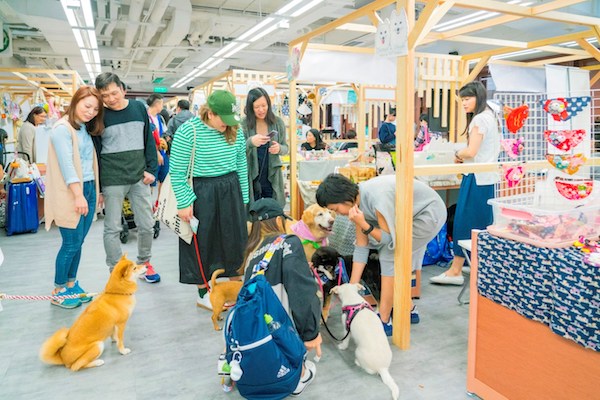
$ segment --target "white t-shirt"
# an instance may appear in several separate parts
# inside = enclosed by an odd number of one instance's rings
[[[474,127],[478,127],[478,132],[484,136],[480,147],[472,162],[477,163],[490,163],[497,162],[500,152],[500,141],[501,137],[496,117],[490,109],[487,107],[485,111],[474,116],[469,126],[469,135],[471,135]],[[475,175],[477,185],[488,185],[497,183],[499,180],[499,174],[496,172],[477,172]]]

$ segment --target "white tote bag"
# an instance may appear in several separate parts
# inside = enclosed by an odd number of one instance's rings
[[[193,233],[189,223],[182,220],[178,215],[177,203],[171,182],[171,174],[169,173],[162,184],[160,195],[158,199],[158,206],[154,215],[156,220],[158,220],[170,229],[174,231],[181,239],[190,245],[193,238]],[[188,183],[193,190],[193,182],[192,175],[196,141],[196,130],[194,126],[194,138],[190,162],[187,172]]]

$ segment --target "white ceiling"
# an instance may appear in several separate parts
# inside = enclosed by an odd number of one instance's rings
[[[290,19],[288,28],[280,28],[252,44],[178,90],[169,87],[221,48],[288,3],[282,0],[92,0],[91,4],[94,18],[102,71],[114,71],[135,91],[152,91],[155,85],[168,87],[170,91],[186,92],[186,86],[195,86],[231,68],[284,71],[288,54],[287,43],[313,29],[346,15],[370,2],[363,0],[326,0],[300,17]],[[78,47],[59,0],[0,0],[0,19],[12,32],[14,57],[0,59],[0,66],[7,67],[11,66],[77,70],[85,80],[89,79]],[[527,41],[557,36],[588,29],[584,26],[572,24],[550,24],[546,21],[529,19],[486,29],[477,33],[478,36]],[[336,30],[318,38],[322,43],[366,46],[373,46],[374,34]],[[420,47],[419,51],[446,53],[456,51],[462,54],[491,49],[489,45],[442,41]],[[581,15],[600,17],[600,0],[590,0],[559,10]],[[477,11],[472,10],[453,8],[441,22]],[[529,0],[534,5],[549,3],[553,0]],[[390,15],[391,6],[379,12],[384,16]],[[156,78],[165,78],[159,85],[151,82]],[[367,18],[355,22],[370,24]],[[423,4],[417,4],[418,11],[423,8]]]

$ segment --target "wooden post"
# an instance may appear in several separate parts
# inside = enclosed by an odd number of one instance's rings
[[[289,82],[289,127],[290,131],[289,140],[290,168],[290,213],[293,218],[297,220],[300,220],[299,199],[299,192],[297,184],[297,126],[296,122],[297,116],[297,93],[296,80],[294,79]],[[315,112],[314,108],[319,107],[317,102],[313,108],[313,113]],[[290,58],[292,53],[293,47],[290,46]]]
[[[365,150],[366,135],[370,133],[367,131],[366,110],[365,85],[361,84],[358,87],[357,99],[358,105],[358,117],[356,129],[358,141],[359,154],[363,154]]]
[[[408,54],[397,58],[396,104],[397,115],[396,188],[396,217],[395,224],[394,287],[393,343],[402,349],[408,349],[410,345],[411,276],[412,262],[413,177],[414,151],[413,129],[414,109],[414,48],[408,48]],[[408,32],[412,30],[415,25],[415,0],[397,0],[397,11],[403,7],[406,11],[408,19]]]

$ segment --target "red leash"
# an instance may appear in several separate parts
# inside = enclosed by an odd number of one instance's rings
[[[200,272],[208,292],[210,293],[211,289],[208,283],[203,270],[203,263],[202,265],[198,244],[197,239],[197,235],[195,234],[194,233],[193,237],[198,263]]]

